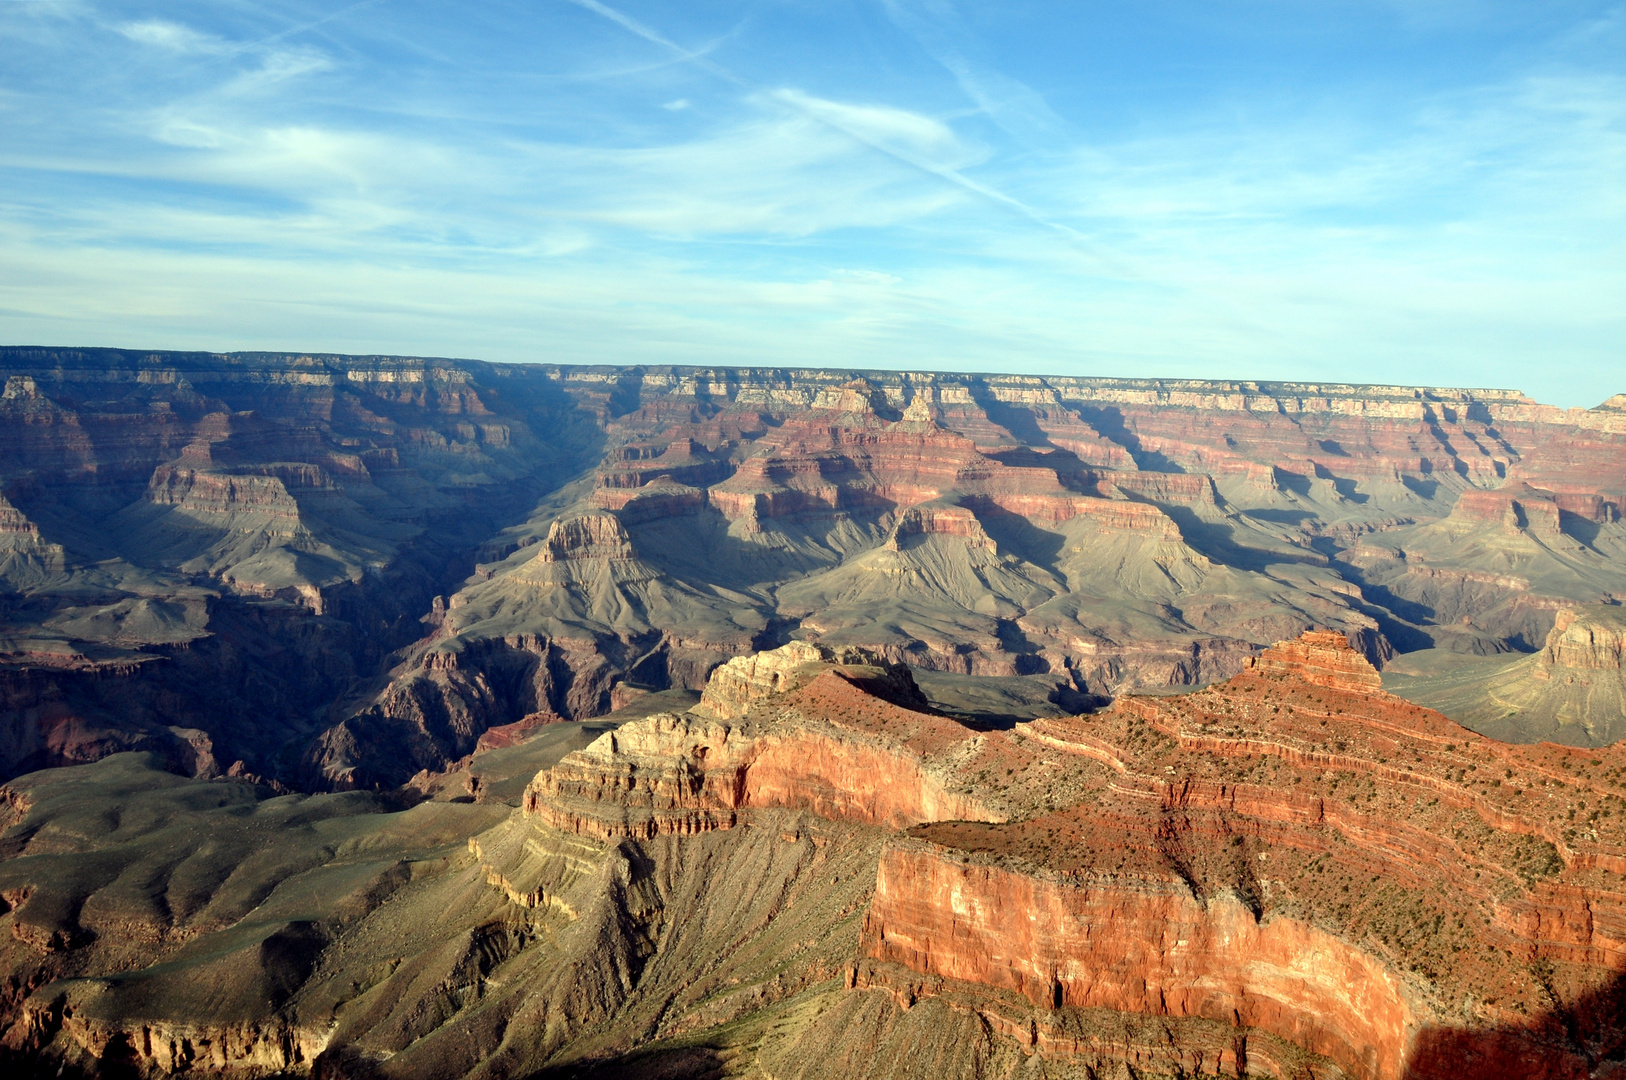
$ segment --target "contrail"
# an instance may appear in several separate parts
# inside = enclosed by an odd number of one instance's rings
[[[596,0],[566,0],[617,24],[640,38],[670,50],[681,58],[694,61],[707,70],[736,85],[745,86],[745,81],[705,58],[699,52],[685,49],[652,28]]]
[[[244,51],[277,41],[293,35],[300,34],[342,17],[360,8],[380,3],[384,0],[359,0],[359,1],[313,21],[286,29],[249,43],[239,46],[237,51]]]
[[[1110,265],[1117,261],[1102,254],[1086,236],[1072,227],[1050,219],[1019,199],[970,178],[950,167],[916,157],[880,142],[851,127],[807,107],[792,94],[770,92],[768,96],[816,123],[840,133],[864,146],[917,170],[949,183],[980,198],[1015,212],[1030,221],[1089,249],[1094,257]],[[764,89],[754,85],[713,61],[684,48],[656,30],[597,0],[565,0],[611,21],[644,40],[669,50],[733,85],[760,93]],[[1122,267],[1113,267],[1121,272],[1128,272]]]

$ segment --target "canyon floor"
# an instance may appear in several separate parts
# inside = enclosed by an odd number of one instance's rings
[[[1601,1076],[1621,1067],[1626,947],[1626,676],[1626,394],[1590,410],[1554,410],[1513,391],[760,369],[580,368],[435,359],[0,348],[0,913],[0,1052],[11,1069],[43,1075],[592,1076]]]

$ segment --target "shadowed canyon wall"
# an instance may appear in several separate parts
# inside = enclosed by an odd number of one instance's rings
[[[1402,653],[1509,657],[1541,647],[1558,611],[1626,597],[1626,413],[1611,402],[1592,410],[1553,410],[1512,391],[761,369],[586,368],[430,359],[8,348],[0,355],[0,664],[4,704],[3,767],[10,772],[141,748],[199,775],[236,770],[305,789],[388,786],[466,757],[486,730],[599,716],[647,691],[700,687],[721,663],[796,639],[864,649],[922,670],[1001,677],[1057,676],[1085,697],[1228,678],[1265,645],[1314,627],[1340,631],[1375,665]]]

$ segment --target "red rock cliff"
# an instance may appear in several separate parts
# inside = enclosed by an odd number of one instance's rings
[[[1099,1007],[1164,1016],[1198,1016],[1264,1029],[1338,1061],[1357,1076],[1401,1078],[1416,1021],[1407,986],[1382,961],[1337,937],[1297,920],[1259,921],[1244,903],[1230,895],[1199,902],[1176,881],[1073,881],[989,865],[919,841],[902,841],[886,850],[863,936],[869,955],[929,973],[1009,989],[1049,1006]]]

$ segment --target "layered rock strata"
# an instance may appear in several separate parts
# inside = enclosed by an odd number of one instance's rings
[[[1280,642],[1257,657],[1249,657],[1247,669],[1261,675],[1289,674],[1303,681],[1337,690],[1359,693],[1381,690],[1381,677],[1367,660],[1351,648],[1343,633],[1310,631],[1293,641]]]
[[[1596,761],[1564,748],[1496,745],[1376,688],[1377,672],[1336,633],[1314,633],[1275,646],[1231,682],[1192,695],[1123,699],[1101,717],[1035,721],[1002,736],[939,728],[874,701],[861,719],[836,719],[841,740],[903,730],[933,746],[939,786],[982,793],[985,813],[914,798],[903,813],[829,796],[830,788],[862,782],[850,755],[804,741],[818,692],[841,677],[835,668],[788,692],[767,689],[803,656],[796,648],[762,659],[761,695],[741,725],[663,716],[567,758],[532,784],[525,809],[554,827],[600,836],[686,834],[731,827],[753,806],[800,806],[831,817],[895,827],[918,821],[883,851],[862,938],[867,955],[939,980],[929,994],[967,983],[1015,993],[1050,1012],[1099,1009],[1220,1021],[1279,1038],[1355,1077],[1587,1075],[1592,1062],[1626,1050],[1618,1009],[1626,969],[1626,767],[1616,752]],[[916,792],[918,782],[870,757],[862,765],[892,792]],[[1031,1035],[1038,1052],[1066,1059],[1066,1040]],[[761,747],[782,738],[797,749],[779,760]],[[751,777],[759,759],[775,776],[767,785]]]
[[[1380,666],[1399,648],[1486,654],[1539,648],[1559,608],[1626,597],[1626,442],[1618,409],[1552,410],[1513,392],[1325,385],[697,368],[588,368],[403,358],[0,349],[0,490],[10,509],[0,527],[0,649],[26,686],[8,719],[27,754],[6,769],[81,759],[46,749],[64,741],[30,726],[57,701],[84,758],[136,743],[190,760],[168,727],[206,731],[220,760],[308,787],[387,786],[470,753],[483,732],[541,715],[587,718],[648,689],[701,689],[715,666],[798,637],[940,672],[1005,677],[1059,675],[1090,695],[1228,678],[1265,645],[1315,627],[1340,632]],[[122,719],[94,680],[65,672],[119,672],[132,697],[154,703]],[[158,704],[205,693],[211,705],[164,717]],[[222,686],[199,686],[209,665],[241,672]],[[261,712],[269,701],[275,723],[225,721]]]
[[[572,421],[569,398],[546,387],[495,389],[488,369],[425,360],[0,349],[0,492],[0,678],[7,690],[0,722],[0,774],[88,760],[131,746],[154,750],[184,769],[208,759],[294,782],[302,745],[344,714],[337,706],[372,681],[391,652],[421,637],[432,597],[455,590],[479,545],[550,486],[543,474],[572,459],[590,440],[591,420]],[[201,732],[214,749],[204,756],[179,731]]]
[[[229,1076],[274,1066],[294,1075],[502,1076],[566,1067],[591,1075],[706,1069],[718,1075],[869,1076],[878,1062],[928,1061],[941,1077],[1167,1074],[1385,1078],[1590,1077],[1626,1051],[1626,759],[1619,750],[1497,744],[1368,685],[1374,673],[1336,634],[1320,633],[1277,645],[1232,680],[1190,694],[1121,698],[1107,711],[981,731],[867,692],[900,684],[908,673],[799,644],[719,671],[707,709],[635,719],[543,764],[511,813],[497,803],[438,803],[384,815],[369,794],[268,799],[248,786],[151,779],[120,759],[18,782],[4,841],[28,857],[3,864],[0,920],[14,926],[6,1055],[41,1068],[122,1066],[149,1072],[221,1052]],[[160,873],[168,821],[218,817],[215,878],[266,885],[187,902],[193,871]],[[234,970],[268,1006],[210,990]],[[162,963],[128,967],[135,927]],[[440,838],[424,856],[397,855],[408,836]],[[161,903],[119,883],[163,880]],[[346,896],[313,919],[312,896]],[[451,847],[461,821],[472,841]],[[99,805],[131,806],[110,820]]]
[[[962,738],[964,729],[955,721],[900,707],[871,691],[919,697],[906,671],[872,664],[832,663],[812,647],[796,644],[718,669],[693,715],[662,714],[623,725],[539,776],[525,793],[524,810],[565,831],[607,839],[624,836],[646,839],[669,834],[688,835],[735,826],[740,810],[780,806],[891,829],[939,819],[1000,820],[1001,812],[955,786],[939,756]]]
[[[1626,736],[1626,610],[1612,604],[1558,609],[1553,626],[1539,652],[1498,663],[1490,660],[1465,667],[1445,664],[1432,657],[1424,672],[1412,671],[1395,682],[1408,699],[1440,709],[1459,722],[1494,738],[1516,742],[1550,741],[1580,746],[1607,746]]]
[[[1189,696],[1122,699],[1102,717],[1024,724],[1024,744],[1100,769],[1074,804],[1001,825],[925,824],[887,849],[865,933],[870,954],[941,976],[1009,988],[1037,1002],[1223,1018],[1264,1029],[1338,1062],[1355,1076],[1584,1076],[1595,1061],[1626,1048],[1619,1018],[1626,957],[1626,759],[1552,747],[1514,747],[1479,738],[1434,714],[1364,686],[1376,673],[1331,635],[1276,646],[1233,681]]]

